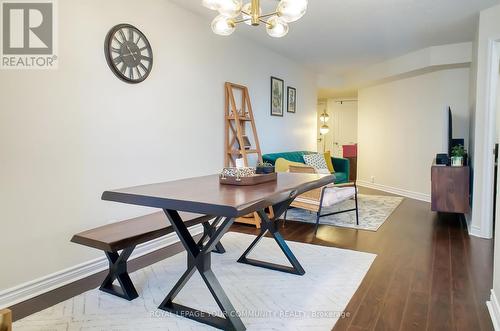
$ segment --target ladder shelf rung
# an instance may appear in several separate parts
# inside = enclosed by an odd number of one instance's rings
[[[249,150],[237,150],[228,151],[228,154],[242,154],[243,151],[245,151],[247,155],[248,154],[253,154],[258,153],[258,151],[253,149]]]
[[[238,118],[233,117],[235,116],[228,116],[227,119],[230,120],[234,120],[239,119],[241,121],[252,121],[252,119],[248,117],[241,117],[241,116]]]

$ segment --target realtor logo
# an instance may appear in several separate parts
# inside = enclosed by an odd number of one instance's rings
[[[56,68],[57,62],[57,57],[54,52],[55,48],[55,30],[54,5],[54,0],[36,1],[38,0],[24,1],[5,0],[0,2],[1,4],[2,31],[1,35],[2,39],[1,64],[1,69],[52,69]]]

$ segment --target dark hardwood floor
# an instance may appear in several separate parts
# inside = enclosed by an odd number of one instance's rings
[[[376,232],[321,226],[315,238],[313,225],[290,221],[280,230],[287,240],[375,253],[377,257],[356,293],[346,308],[347,317],[339,320],[333,330],[493,330],[486,305],[492,285],[493,261],[493,241],[468,236],[464,222],[454,215],[438,215],[430,211],[430,204],[406,198],[380,229]],[[55,304],[99,285],[105,274],[100,273],[12,307],[15,320]],[[182,247],[176,245],[131,261],[132,271],[179,252]],[[230,230],[243,233],[255,234],[259,231],[250,226],[235,224]],[[364,189],[363,193],[388,194]]]
[[[313,226],[304,223],[288,222],[280,231],[287,240],[375,253],[377,257],[356,293],[346,308],[347,317],[338,321],[334,330],[494,330],[486,306],[492,286],[493,260],[493,241],[468,236],[465,222],[455,215],[445,214],[438,215],[430,211],[430,204],[406,198],[377,232],[365,231],[327,226],[320,226],[317,237],[313,236]],[[258,233],[255,229],[242,225],[235,225],[231,230],[246,233]],[[369,190],[363,189],[363,193],[388,194]]]

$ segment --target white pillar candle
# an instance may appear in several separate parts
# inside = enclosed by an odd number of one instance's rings
[[[244,166],[244,160],[243,158],[239,158],[237,159],[236,160],[236,168],[243,168]]]

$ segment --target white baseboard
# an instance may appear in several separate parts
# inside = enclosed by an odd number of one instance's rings
[[[0,293],[0,309],[5,306],[5,308],[45,293],[73,282],[92,275],[108,268],[108,262],[103,253],[103,256],[60,271],[22,284],[2,291]],[[155,239],[143,244],[138,245],[131,257],[131,260],[179,242],[179,239],[175,232],[163,237]],[[203,227],[199,224],[188,229],[193,236],[203,232]]]
[[[470,212],[464,214],[464,218],[465,218],[468,231],[469,235],[473,234],[472,233],[472,216]]]
[[[485,236],[484,235],[482,232],[480,227],[473,225],[472,225],[467,229],[469,229],[469,233],[470,235],[482,238],[491,239],[491,237],[489,238]]]
[[[486,303],[494,328],[496,331],[500,331],[500,323],[499,325],[500,319],[500,306],[494,291],[492,288],[491,292],[490,301],[487,301]]]
[[[407,190],[388,186],[380,184],[373,183],[366,181],[361,180],[357,180],[356,183],[360,186],[373,189],[395,194],[414,199],[427,202],[431,202],[431,198],[429,194],[426,194]]]

